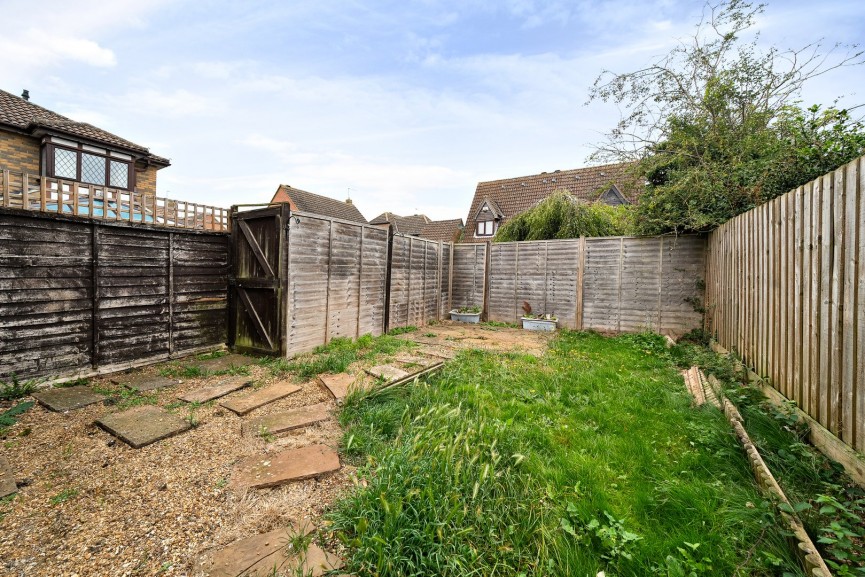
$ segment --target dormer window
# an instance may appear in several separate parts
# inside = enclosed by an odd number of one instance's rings
[[[477,223],[477,229],[476,236],[493,236],[498,229],[498,222],[493,220],[489,220],[487,221],[482,221]]]
[[[134,189],[134,171],[132,167],[133,158],[131,155],[55,137],[51,137],[46,146],[45,154],[47,175],[58,179],[78,181],[82,183],[130,190]]]

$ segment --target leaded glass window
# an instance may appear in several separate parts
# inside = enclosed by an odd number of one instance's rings
[[[124,162],[119,162],[112,160],[110,163],[110,180],[109,185],[113,187],[124,188],[128,188],[129,170],[129,164]]]
[[[77,153],[66,149],[56,148],[54,154],[54,175],[58,178],[64,178],[77,179]]]
[[[82,173],[81,181],[99,185],[104,185],[106,176],[106,158],[85,153],[81,153]]]

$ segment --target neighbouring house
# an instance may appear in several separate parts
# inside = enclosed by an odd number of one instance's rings
[[[284,184],[280,184],[270,203],[288,203],[292,211],[306,212],[332,218],[367,224],[367,221],[350,199],[342,201],[295,188]]]
[[[24,91],[21,97],[0,90],[0,169],[16,173],[48,177],[70,182],[107,187],[123,191],[131,191],[156,196],[157,171],[170,165],[170,160],[150,153],[149,149],[87,123],[75,121],[30,102],[28,91]]]
[[[402,234],[410,236],[415,236],[430,240],[448,242],[457,242],[463,230],[463,219],[453,219],[434,221],[425,215],[400,216],[390,212],[385,212],[370,221],[370,224],[386,228],[391,225],[395,234]]]
[[[634,178],[626,171],[633,165],[629,163],[619,163],[569,170],[557,170],[533,175],[478,183],[467,218],[461,242],[484,242],[491,239],[502,224],[512,217],[529,209],[558,190],[565,190],[578,199],[588,202],[601,202],[611,205],[632,204],[636,202],[640,188]]]

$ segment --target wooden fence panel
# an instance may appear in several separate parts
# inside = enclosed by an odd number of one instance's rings
[[[379,228],[295,211],[290,217],[287,252],[288,286],[286,294],[286,354],[292,356],[310,351],[339,337],[356,338],[364,334],[381,335],[384,329],[384,298],[387,263],[387,231]]]
[[[484,296],[484,286],[486,275],[486,258],[487,244],[458,244],[453,246],[453,259],[452,308],[483,306]]]
[[[72,217],[45,215],[9,210],[0,212],[0,378],[62,377],[106,372],[149,361],[163,359],[225,343],[228,275],[228,235],[222,234],[186,232],[141,225],[111,224]]]
[[[432,320],[438,320],[442,318],[438,303],[439,299],[445,300],[440,294],[441,289],[440,280],[443,276],[448,274],[443,255],[442,243],[417,237],[394,235],[391,240],[390,285],[389,300],[388,329],[407,326],[423,326]]]
[[[865,311],[865,283],[862,263],[865,256],[865,212],[863,162],[863,157],[724,224],[709,235],[709,277],[712,283],[707,292],[710,331],[722,346],[736,351],[762,376],[767,377],[779,392],[798,403],[803,410],[847,444],[861,452],[865,447]],[[732,306],[744,309],[737,317],[745,326],[738,331],[730,330],[735,321],[724,312]],[[728,255],[734,260],[732,269],[722,263],[721,254]],[[730,226],[742,233],[729,237]],[[746,291],[739,292],[735,286],[745,283]],[[743,277],[736,276],[741,268],[747,272]]]

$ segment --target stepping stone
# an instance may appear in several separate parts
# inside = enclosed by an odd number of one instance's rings
[[[229,370],[233,367],[242,367],[253,363],[257,360],[252,357],[236,354],[229,354],[217,358],[202,360],[196,360],[188,364],[197,366],[207,371],[214,372]]]
[[[324,445],[318,444],[296,449],[288,450],[272,456],[263,456],[257,455],[243,460],[236,465],[231,482],[233,487],[258,488],[274,487],[293,481],[307,479],[338,470],[340,466],[338,454]]]
[[[112,378],[111,381],[116,384],[125,386],[130,389],[140,392],[155,390],[161,388],[178,385],[182,382],[178,379],[173,379],[156,375],[132,374],[130,375],[119,375]]]
[[[421,357],[409,355],[405,355],[394,358],[398,362],[408,364],[417,365],[424,368],[428,367],[434,364],[439,361],[432,360],[428,358]]]
[[[301,390],[301,387],[293,384],[287,381],[282,381],[256,391],[245,397],[221,402],[222,406],[242,416],[250,412],[255,409],[280,399]]]
[[[250,377],[242,376],[234,376],[221,379],[212,384],[178,396],[179,399],[188,402],[196,402],[203,403],[226,395],[249,385],[253,382]]]
[[[50,389],[45,391],[33,393],[33,397],[37,399],[41,404],[54,411],[62,412],[80,408],[92,404],[99,402],[104,401],[105,396],[95,393],[87,386],[80,385],[72,387]]]
[[[295,551],[291,546],[292,542],[300,536],[307,536],[313,529],[312,524],[308,522],[300,532],[294,528],[283,528],[240,540],[213,554],[212,558],[199,564],[198,569],[209,577],[267,577],[276,573],[288,575],[320,576],[343,567],[343,560],[323,550],[315,544],[309,543],[306,551]]]
[[[441,348],[434,348],[428,346],[424,347],[421,347],[417,349],[418,352],[425,355],[435,356],[441,358],[450,360],[456,357],[456,355],[454,352],[443,347]]]
[[[314,405],[302,407],[284,412],[263,416],[244,422],[242,428],[244,434],[253,435],[263,431],[272,434],[276,434],[303,427],[325,420],[330,417],[331,404],[326,402]]]
[[[387,381],[393,381],[408,376],[410,373],[392,365],[378,365],[366,370],[367,373],[377,378],[383,378]]]
[[[357,377],[346,373],[342,373],[334,375],[326,374],[319,375],[319,379],[322,383],[331,393],[337,401],[342,401],[347,395],[355,383]]]
[[[134,448],[139,448],[188,430],[192,425],[184,419],[153,405],[137,406],[124,412],[106,415],[97,420],[96,423]]]
[[[7,458],[0,456],[0,498],[2,498],[17,492],[17,485],[9,462]]]

